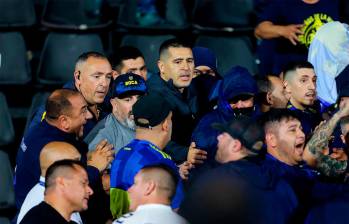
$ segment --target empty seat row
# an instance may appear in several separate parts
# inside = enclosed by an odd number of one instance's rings
[[[42,51],[34,83],[46,85],[61,85],[72,79],[75,61],[80,54],[87,51],[91,51],[104,52],[103,45],[100,36],[96,34],[74,34],[58,33],[52,32],[47,35]],[[27,50],[22,35],[15,32],[0,33],[0,85],[19,84],[25,84],[32,80],[31,72],[28,61],[27,54]],[[251,40],[246,36],[221,37],[205,35],[200,35],[196,40],[195,45],[211,48],[217,54],[218,60],[218,68],[220,73],[224,73],[233,65],[239,65],[247,67],[251,72],[256,73],[254,55]],[[158,59],[158,50],[162,41],[175,37],[172,35],[130,35],[124,35],[121,41],[121,46],[130,45],[139,48],[144,55],[148,67],[151,72],[156,73],[158,69],[156,63]]]
[[[43,3],[41,15],[36,15],[34,4],[34,0],[2,0],[0,3],[0,28],[17,27],[29,27],[35,25],[38,19],[43,26],[50,28],[59,29],[81,30],[107,28],[111,25],[113,20],[121,27],[134,28],[167,29],[185,29],[191,26],[190,20],[201,27],[205,26],[212,27],[231,27],[252,26],[250,17],[254,12],[254,0],[232,0],[228,1],[220,0],[195,0],[193,3],[184,1],[172,0],[156,1],[128,0],[49,0],[43,1]]]
[[[0,92],[0,147],[6,146],[10,144],[14,141],[15,136],[15,132],[14,129],[10,112],[8,106],[7,101],[3,93]]]

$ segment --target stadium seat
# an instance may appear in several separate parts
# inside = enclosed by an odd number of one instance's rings
[[[31,79],[30,71],[26,48],[25,43],[23,37],[21,33],[15,32],[1,32],[0,35],[0,85],[17,84],[27,84]]]
[[[13,172],[12,167],[10,163],[9,158],[6,152],[0,150],[0,209],[4,209],[14,207],[15,203],[15,198],[13,186]]]
[[[147,17],[137,19],[137,14],[140,15],[140,13],[137,13],[138,9],[137,8],[137,0],[128,0],[123,2],[123,4],[121,4],[117,24],[122,27],[128,28],[141,29],[166,30],[181,30],[190,28],[190,23],[188,23],[188,18],[185,7],[183,1],[173,0],[169,0],[157,1],[161,4],[157,4],[157,11],[162,12],[157,14],[156,18],[150,19],[147,20]]]
[[[254,17],[254,0],[228,0],[230,1],[222,0],[196,0],[193,11],[193,24],[195,28],[203,30],[217,30],[233,32],[237,30],[253,30]]]
[[[139,49],[143,54],[145,58],[145,61],[149,71],[153,73],[154,73],[158,72],[157,61],[159,57],[159,48],[162,42],[168,39],[174,38],[174,36],[170,35],[125,35],[122,40],[121,42],[121,46],[127,45],[135,47]]]
[[[54,33],[49,33],[46,39],[42,52],[39,65],[37,74],[39,83],[49,85],[62,85],[68,81],[72,80],[74,69],[75,62],[79,55],[85,52],[90,51],[96,51],[104,54],[102,43],[100,37],[96,34],[76,34]]]
[[[32,0],[1,0],[0,3],[0,28],[9,28],[24,27],[28,27],[33,26],[36,22],[36,17],[35,13],[34,4]]]
[[[195,46],[199,46],[206,47],[212,50],[217,55],[218,65],[218,70],[220,74],[224,75],[225,72],[233,66],[239,65],[245,67],[253,74],[256,74],[257,68],[255,57],[253,53],[252,46],[250,39],[246,36],[221,36],[219,37],[215,36],[211,36],[203,35],[198,37],[196,41]]]
[[[27,130],[30,126],[31,122],[38,110],[44,110],[44,107],[46,100],[48,97],[50,93],[48,92],[38,92],[33,96],[30,108],[29,109],[24,133],[26,133]],[[43,106],[42,107],[42,108],[39,107]]]
[[[10,220],[8,218],[4,217],[0,217],[0,224],[10,224]]]
[[[0,134],[0,146],[8,145],[9,144],[13,142],[15,136],[14,129],[11,117],[6,99],[4,95],[0,91]]]
[[[112,21],[103,17],[104,13],[102,11],[104,7],[103,3],[104,1],[78,0],[47,0],[43,11],[43,15],[41,21],[42,24],[47,27],[57,29],[83,30],[94,29],[102,29],[107,27],[112,24]]]

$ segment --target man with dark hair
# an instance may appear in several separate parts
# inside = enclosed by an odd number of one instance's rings
[[[286,107],[288,100],[285,94],[285,91],[284,86],[282,81],[279,77],[271,75],[266,75],[268,76],[260,77],[256,80],[258,88],[258,93],[256,97],[257,104],[261,107],[260,108],[261,112],[266,112],[270,110],[272,108],[286,108]]]
[[[134,47],[130,46],[122,46],[116,50],[116,52],[112,59],[112,63],[113,67],[119,75],[127,73],[132,73],[136,74],[140,76],[145,80],[147,80],[147,76],[148,72],[147,71],[147,67],[145,63],[144,57],[140,50]]]
[[[160,224],[164,223],[173,224],[183,224],[187,223],[186,221],[171,209],[170,205],[172,199],[176,192],[177,178],[173,172],[173,171],[164,166],[154,166],[149,166],[141,169],[135,176],[133,185],[127,190],[130,198],[130,213],[124,215],[117,220],[114,221],[115,224],[120,223],[128,224],[135,223],[147,223]]]
[[[190,136],[197,122],[198,107],[196,94],[189,90],[193,75],[194,69],[194,62],[192,50],[188,44],[177,39],[170,39],[163,42],[159,50],[160,57],[158,63],[159,75],[153,75],[147,82],[148,89],[149,93],[155,92],[164,96],[171,105],[173,109],[173,132],[171,140],[165,149],[165,150],[173,159],[178,164],[188,160],[194,160],[199,157],[198,153],[202,150],[195,148],[195,143],[191,143]]]
[[[55,224],[71,223],[70,218],[73,213],[82,211],[88,209],[88,202],[89,198],[93,193],[92,189],[89,187],[89,183],[86,171],[82,163],[74,160],[60,160],[52,164],[47,170],[45,178],[45,194],[44,201],[30,210],[24,217],[20,224],[42,224],[46,223]]]
[[[227,123],[216,123],[212,126],[219,130],[217,151],[215,158],[220,165],[216,168],[205,173],[193,184],[182,203],[179,213],[191,223],[258,223],[288,223],[297,205],[297,200],[292,189],[286,182],[281,180],[278,176],[263,167],[258,155],[262,153],[264,133],[262,128],[252,118],[246,117],[239,117]],[[276,207],[278,212],[275,212]]]
[[[89,149],[92,151],[101,140],[105,139],[114,146],[116,153],[122,147],[129,143],[135,137],[135,126],[132,111],[132,107],[139,97],[146,93],[147,89],[144,79],[138,75],[131,73],[119,75],[114,81],[112,88],[112,97],[110,100],[112,107],[112,113],[107,116],[94,127],[94,128],[84,140],[89,144]]]
[[[298,197],[303,209],[299,212],[304,212],[309,206],[317,200],[321,200],[332,197],[332,195],[346,191],[347,186],[343,185],[325,184],[319,181],[319,173],[314,170],[316,168],[323,174],[330,176],[345,171],[347,165],[345,161],[339,161],[324,153],[324,149],[326,148],[333,130],[340,117],[347,116],[349,112],[349,103],[345,108],[339,112],[329,121],[320,125],[315,131],[305,147],[305,136],[302,130],[301,124],[294,111],[283,109],[273,109],[266,113],[262,119],[264,125],[265,135],[265,142],[267,149],[267,154],[264,162],[264,166],[270,169],[279,176],[285,179],[292,186]],[[299,218],[303,218],[304,214],[299,214]]]
[[[169,155],[162,151],[169,141],[171,137],[172,129],[172,110],[171,106],[162,96],[155,93],[151,93],[140,98],[133,106],[133,113],[136,126],[136,135],[134,140],[124,147],[120,149],[112,164],[110,184],[111,189],[110,193],[111,197],[111,210],[115,218],[129,211],[129,199],[126,191],[132,186],[136,174],[144,167],[154,165],[163,165],[168,167],[179,176],[178,168]],[[182,185],[179,183],[175,197],[171,204],[173,208],[178,208],[182,197]]]
[[[103,141],[96,146],[96,151],[90,155],[87,162],[87,146],[81,142],[81,137],[83,136],[84,126],[92,116],[88,109],[88,105],[80,92],[67,89],[57,89],[48,97],[46,105],[46,116],[44,120],[32,128],[24,137],[21,143],[19,152],[17,153],[15,181],[16,204],[19,209],[27,193],[37,182],[40,176],[40,172],[39,155],[43,147],[48,143],[54,141],[61,141],[70,143],[80,152],[82,161],[90,165],[88,168],[90,181],[94,184],[99,181],[99,172],[104,170],[113,158],[112,146],[105,141]]]
[[[284,84],[286,93],[290,93],[290,99],[288,103],[287,108],[294,111],[298,116],[301,122],[305,135],[308,136],[322,120],[321,113],[321,109],[318,101],[316,95],[316,75],[313,67],[310,63],[305,61],[299,62],[293,62],[288,64],[285,68],[283,74]]]

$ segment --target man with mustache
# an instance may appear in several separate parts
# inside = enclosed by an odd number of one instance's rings
[[[316,75],[313,66],[309,62],[303,61],[305,62],[294,62],[287,65],[283,73],[284,80],[284,84],[286,93],[290,94],[290,99],[288,103],[287,108],[295,112],[299,118],[305,135],[308,136],[322,120],[320,110],[316,95]]]
[[[113,145],[115,150],[118,150],[130,142],[135,136],[135,126],[132,111],[132,106],[138,99],[142,95],[146,93],[147,89],[145,81],[141,76],[131,73],[119,75],[114,81],[112,88],[112,97],[110,100],[112,107],[112,113],[99,122],[85,139],[85,140],[89,145],[89,149],[92,151],[101,140],[106,139],[109,143]]]
[[[162,43],[159,52],[160,57],[158,62],[159,74],[152,75],[147,81],[147,85],[150,93],[155,92],[162,95],[171,105],[173,109],[173,132],[171,140],[163,151],[169,154],[176,163],[179,164],[187,160],[195,162],[204,159],[206,153],[202,150],[196,148],[195,143],[191,141],[190,137],[195,126],[198,120],[197,116],[198,112],[197,98],[196,94],[189,87],[192,81],[194,70],[194,60],[191,47],[186,43],[177,39],[169,39]]]

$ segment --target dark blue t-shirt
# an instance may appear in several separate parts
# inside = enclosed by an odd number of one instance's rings
[[[307,54],[309,45],[317,30],[325,23],[338,20],[339,18],[339,5],[337,0],[321,0],[314,4],[308,4],[300,0],[276,0],[267,6],[265,10],[260,16],[259,22],[265,21],[269,21],[276,25],[304,24],[302,30],[305,34],[299,35],[299,43],[295,47],[288,39],[282,38],[276,39],[276,43],[274,61],[273,71],[275,74],[279,74],[283,67],[289,62],[293,60],[299,61],[300,60],[307,60]]]

